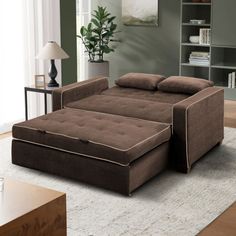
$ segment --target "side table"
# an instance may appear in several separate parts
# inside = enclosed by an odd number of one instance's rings
[[[43,93],[44,95],[44,113],[47,114],[47,94],[52,95],[53,91],[54,90],[59,88],[57,87],[53,87],[51,88],[47,87],[37,88],[33,86],[31,87],[24,87],[25,99],[25,120],[28,120],[28,98],[27,93],[30,92]]]

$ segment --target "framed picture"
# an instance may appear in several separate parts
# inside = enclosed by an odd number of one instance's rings
[[[45,88],[46,87],[45,76],[46,75],[35,75],[35,87],[38,88]]]
[[[122,20],[125,25],[140,26],[157,26],[158,24],[158,0],[122,0]]]

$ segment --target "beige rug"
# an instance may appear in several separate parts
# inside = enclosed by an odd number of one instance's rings
[[[183,236],[190,236],[195,235],[221,213],[236,200],[236,129],[225,128],[225,139],[223,145],[216,148],[208,154],[195,165],[191,173],[187,175],[171,171],[167,171],[158,176],[135,192],[132,197],[127,197],[67,179],[61,178],[41,172],[17,166],[11,164],[11,153],[10,155],[11,142],[10,138],[0,140],[0,172],[7,176],[20,179],[27,182],[36,184],[47,187],[67,193],[68,221],[68,236],[85,236],[89,235],[100,236],[117,236],[121,235],[130,236],[136,235],[145,236],[174,236],[178,235]]]

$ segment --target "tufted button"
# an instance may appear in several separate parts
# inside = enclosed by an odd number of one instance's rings
[[[119,135],[125,135],[125,133],[123,132],[118,132]]]

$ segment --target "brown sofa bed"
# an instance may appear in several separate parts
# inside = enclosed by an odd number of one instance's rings
[[[194,163],[207,152],[223,140],[223,118],[224,96],[223,89],[213,87],[211,82],[193,78],[175,77],[165,78],[158,75],[136,74],[132,73],[122,77],[116,82],[117,86],[108,89],[108,82],[106,78],[96,78],[66,86],[54,91],[53,96],[53,113],[17,124],[13,126],[12,160],[14,164],[36,169],[76,179],[125,194],[129,194],[148,180],[166,168],[170,162],[178,171],[189,172],[193,163]]]

